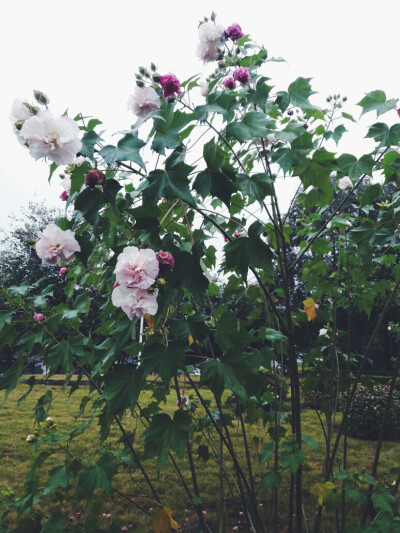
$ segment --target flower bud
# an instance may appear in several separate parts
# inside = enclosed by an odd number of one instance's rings
[[[211,21],[215,22],[216,18],[216,14],[213,10],[211,14],[211,15],[210,19],[211,17]]]
[[[150,67],[153,72],[155,72],[157,69],[156,65],[152,62],[151,61]]]
[[[348,101],[347,100],[347,96],[344,96],[342,100],[344,102]]]
[[[60,199],[63,201],[67,201],[69,196],[67,191],[63,191],[60,196]]]
[[[225,62],[223,61],[219,61],[218,64],[219,67],[221,68],[225,68]]]
[[[235,51],[237,53],[235,54],[240,54],[240,49],[238,46]]]
[[[156,73],[152,76],[152,80],[156,83],[159,83],[160,81],[160,75]]]
[[[144,86],[144,82],[142,81],[137,81],[136,84],[139,88],[143,88]]]
[[[51,424],[53,421],[51,417],[47,417],[46,420],[46,424]]]
[[[306,131],[309,127],[310,126],[306,123],[304,124],[303,125],[303,126]]]
[[[104,186],[106,182],[106,178],[104,174],[104,173],[97,169],[92,169],[87,172],[87,173],[85,177],[85,185],[92,188],[96,186],[97,185]]]
[[[47,106],[49,103],[49,99],[43,92],[36,90],[34,90],[34,97],[39,104]]]
[[[167,102],[171,104],[175,102],[175,98],[174,96],[170,96],[169,98],[168,96]]]
[[[38,107],[34,106],[33,106],[27,102],[24,102],[25,107],[27,108],[32,115],[36,115],[38,113],[39,109]]]
[[[37,323],[41,323],[45,321],[46,319],[46,318],[43,314],[39,313],[35,313],[33,318]]]
[[[137,80],[142,80],[142,76],[139,74],[135,74],[136,81]]]
[[[147,70],[143,67],[139,67],[139,72],[142,76],[145,75],[146,71]],[[141,79],[140,77],[139,79]]]
[[[156,254],[156,257],[160,265],[160,267],[166,267],[170,269],[174,268],[175,264],[173,256],[169,253],[167,252],[161,251]]]
[[[68,273],[68,269],[64,267],[62,267],[61,269],[60,267],[59,274],[60,276],[64,276]]]
[[[291,109],[287,111],[288,115],[291,116],[294,114],[294,111]]]
[[[14,124],[17,130],[20,131],[25,122],[25,120],[20,120],[14,123]]]

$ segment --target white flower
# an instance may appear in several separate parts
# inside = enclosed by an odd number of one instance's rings
[[[74,253],[81,250],[80,246],[75,237],[74,233],[70,230],[63,231],[56,224],[49,224],[39,235],[39,239],[36,243],[36,249],[37,255],[41,258],[44,263],[51,265],[58,265],[63,261],[69,261],[74,257]]]
[[[151,293],[146,290],[140,289],[133,289],[121,286],[117,286],[112,293],[112,302],[115,307],[121,307],[122,309],[127,315],[130,320],[134,320],[135,316],[140,317],[146,314],[155,315],[158,309],[157,299],[157,290]]]
[[[328,329],[326,328],[321,328],[319,331],[319,336],[324,336],[328,338],[329,338],[328,334],[326,333],[328,333]]]
[[[200,80],[198,83],[200,87],[201,91],[201,94],[204,98],[208,93],[209,87],[209,83],[205,80]]]
[[[30,443],[36,440],[36,439],[35,435],[31,434],[29,434],[26,439],[26,442]]]
[[[25,104],[21,98],[16,98],[12,105],[11,112],[9,118],[13,125],[13,132],[17,135],[19,142],[23,145],[25,145],[25,139],[21,136],[20,131],[24,122],[33,116],[33,114]]]
[[[36,160],[43,157],[47,157],[58,165],[71,163],[81,148],[82,144],[78,137],[80,131],[75,121],[65,115],[55,119],[49,110],[40,110],[37,115],[33,116],[26,121],[22,127],[20,134],[28,143],[30,153]]]
[[[140,250],[136,247],[130,246],[124,248],[123,252],[118,257],[115,272],[117,282],[121,285],[129,288],[146,289],[153,285],[159,272],[159,264],[155,252],[150,249],[142,249]]]
[[[351,179],[347,176],[345,176],[339,180],[338,185],[341,190],[344,190],[348,188],[352,188],[353,186]]]
[[[52,421],[52,417],[47,417],[46,420],[46,424],[50,424]]]
[[[60,180],[60,184],[68,196],[70,196],[71,184],[71,179],[69,176],[65,176],[64,178]]]
[[[72,163],[79,167],[85,162],[89,162],[90,164],[90,159],[87,157],[85,157],[81,155],[75,157]]]
[[[267,140],[272,144],[276,143],[277,141],[276,137],[274,133],[271,133],[267,135]]]
[[[200,58],[205,62],[213,61],[218,58],[218,52],[217,48],[224,43],[225,39],[225,33],[224,28],[220,25],[215,25],[210,22],[206,22],[200,25],[199,32],[199,37],[200,41],[198,45],[197,53]]]
[[[153,88],[149,87],[141,87],[143,88],[136,87],[134,94],[130,96],[127,104],[128,110],[132,111],[135,115],[141,118],[145,117],[151,112],[156,111],[160,108],[161,104],[161,100],[157,93]]]

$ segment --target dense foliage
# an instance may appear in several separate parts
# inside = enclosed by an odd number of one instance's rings
[[[216,62],[216,69],[206,81],[196,75],[181,83],[173,73],[160,75],[155,64],[136,73],[137,86],[127,105],[138,118],[129,131],[119,132],[118,142],[103,130],[100,120],[82,115],[53,117],[45,94],[35,92],[36,104],[16,100],[12,113],[16,135],[34,158],[50,160],[50,178],[62,170],[66,214],[41,232],[35,247],[38,257],[63,275],[65,300],[53,306],[48,294],[47,276],[32,285],[27,278],[16,286],[2,288],[1,343],[18,355],[12,367],[0,377],[0,386],[6,397],[13,390],[32,350],[41,350],[50,375],[63,371],[67,384],[74,371],[89,380],[91,389],[77,416],[77,427],[66,435],[47,423],[53,395],[42,395],[34,411],[34,422],[40,431],[27,439],[37,452],[23,498],[5,504],[4,523],[10,512],[28,513],[46,494],[57,494],[59,511],[46,521],[42,531],[62,531],[73,527],[65,510],[69,486],[74,486],[73,498],[88,501],[99,490],[111,497],[118,489],[112,481],[120,470],[140,471],[144,482],[135,503],[146,497],[158,508],[153,531],[167,532],[178,527],[166,502],[161,500],[147,471],[155,458],[157,475],[171,462],[204,531],[224,530],[224,508],[241,507],[246,531],[278,531],[283,498],[289,497],[284,511],[287,530],[300,533],[304,527],[303,491],[308,490],[316,497],[317,511],[311,510],[312,532],[320,531],[323,517],[336,516],[336,530],[398,530],[399,510],[393,491],[378,479],[375,462],[369,475],[337,468],[337,458],[359,382],[373,352],[377,337],[396,301],[400,277],[397,234],[400,221],[400,154],[400,124],[373,123],[366,132],[375,148],[360,157],[338,152],[337,145],[355,118],[343,110],[346,99],[334,94],[323,109],[315,105],[309,78],[298,77],[286,90],[276,90],[268,76],[268,52],[245,36],[237,24],[225,29],[215,23],[215,17],[200,24],[198,54],[206,62]],[[308,369],[331,390],[320,417],[325,443],[320,482],[310,488],[303,481],[309,448],[317,444],[302,432],[301,387],[298,364],[301,355]],[[202,456],[217,463],[220,481],[220,525],[208,521],[198,487],[193,452],[194,443],[202,445]],[[100,446],[88,456],[74,457],[67,453],[45,482],[39,480],[39,468],[50,454],[62,449],[98,421]],[[298,181],[296,232],[280,208],[274,185],[278,179]],[[362,113],[395,114],[397,102],[378,89],[365,95],[358,103]],[[289,375],[290,407],[267,389],[262,369]],[[251,308],[243,315],[235,314],[235,306],[211,302],[221,291],[211,275],[216,272],[226,280],[225,295],[238,306],[245,297]],[[378,314],[365,340],[351,324],[354,308],[369,317],[373,307]],[[339,427],[333,433],[337,398],[337,382],[348,392]],[[245,424],[259,424],[265,436],[261,447],[250,447]],[[231,439],[233,415],[243,438],[245,456],[237,454]],[[174,394],[178,403],[173,416],[164,411],[164,395]],[[135,423],[146,424],[140,453],[135,438]],[[213,447],[204,437],[203,427],[210,424],[219,444]],[[310,338],[306,353],[301,353],[297,340],[299,331]],[[176,458],[190,464],[191,480],[183,478]],[[198,402],[185,401],[185,383],[190,384]],[[380,202],[384,184],[394,183],[391,196]],[[121,435],[118,447],[111,447],[108,437],[115,430]],[[226,483],[234,479],[234,499],[225,498]],[[140,396],[152,393],[152,403],[143,411]],[[258,502],[262,494],[268,494],[270,506],[262,510]],[[93,306],[97,320],[84,320]],[[89,531],[94,525],[79,523],[79,531]],[[213,402],[204,399],[203,390],[211,391]],[[91,416],[85,421],[78,420],[85,410]],[[229,477],[224,456],[232,463]],[[397,376],[398,360],[391,369]],[[71,384],[71,394],[80,383]]]

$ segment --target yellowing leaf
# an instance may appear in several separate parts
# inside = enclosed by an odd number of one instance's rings
[[[316,317],[316,313],[315,309],[316,305],[315,301],[311,298],[307,298],[307,299],[303,301],[304,307],[304,311],[306,312],[308,321],[313,321]]]
[[[146,321],[148,327],[150,331],[150,333],[154,333],[154,322],[153,317],[149,314],[144,314],[144,317]]]
[[[190,345],[192,345],[194,342],[194,340],[191,334],[188,338],[189,344]]]
[[[331,494],[334,491],[335,487],[334,483],[328,481],[324,483],[316,483],[310,487],[310,493],[317,498],[317,506],[323,506],[323,505]]]
[[[171,533],[172,529],[177,531],[179,529],[179,525],[176,523],[172,517],[172,510],[168,507],[163,506],[157,513],[154,519],[153,525],[153,529],[154,533]]]

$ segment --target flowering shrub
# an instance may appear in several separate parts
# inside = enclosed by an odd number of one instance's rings
[[[52,306],[45,280],[2,288],[1,318],[2,344],[18,354],[14,364],[0,379],[6,396],[14,389],[29,354],[39,346],[49,374],[78,372],[90,382],[90,395],[82,402],[75,427],[65,435],[48,422],[52,399],[51,390],[40,397],[34,411],[36,426],[28,441],[43,461],[56,450],[66,457],[50,474],[43,493],[57,492],[60,512],[46,521],[46,531],[68,529],[69,486],[76,487],[72,499],[80,505],[100,492],[112,499],[119,475],[142,475],[142,483],[123,496],[139,506],[146,500],[156,510],[152,529],[165,532],[179,527],[166,500],[168,491],[159,492],[153,481],[169,462],[186,493],[188,505],[197,516],[197,530],[212,531],[197,478],[199,471],[193,447],[202,461],[216,461],[221,501],[234,510],[242,509],[241,528],[262,533],[281,522],[280,512],[287,515],[288,531],[302,532],[304,514],[314,519],[313,532],[319,532],[326,499],[343,488],[343,472],[337,472],[337,451],[353,417],[350,408],[377,334],[400,285],[397,230],[400,223],[400,192],[396,189],[387,201],[379,202],[384,186],[379,182],[360,187],[377,174],[387,183],[400,183],[400,125],[377,122],[368,129],[367,136],[375,141],[373,149],[359,158],[336,148],[354,118],[344,110],[346,99],[335,95],[322,105],[315,105],[309,78],[299,77],[284,90],[274,88],[268,76],[270,59],[266,49],[252,42],[239,25],[218,26],[214,15],[200,24],[198,54],[204,62],[216,62],[214,71],[204,80],[198,74],[184,81],[175,73],[160,75],[155,64],[139,68],[128,108],[139,120],[108,143],[99,119],[63,116],[56,119],[47,108],[50,100],[42,93],[35,92],[36,105],[17,99],[10,113],[14,131],[33,158],[50,161],[50,179],[61,170],[65,216],[43,229],[35,245],[36,254],[63,277],[65,300]],[[323,483],[311,490],[317,499],[318,511],[304,507],[303,466],[307,464],[307,446],[319,453],[320,447],[303,432],[296,332],[301,328],[311,339],[305,359],[315,380],[323,370],[326,383],[335,383],[345,372],[352,385],[336,435],[332,429],[332,388],[324,431]],[[382,303],[382,313],[361,354],[347,354],[342,340],[358,336],[349,329],[338,336],[337,313],[370,312],[374,304]],[[398,517],[397,502],[373,471],[369,503],[355,495],[369,513],[373,507],[389,525]],[[266,387],[265,371],[278,367],[290,378],[290,416]],[[275,186],[283,178],[300,184],[295,200],[301,209],[294,224],[282,211]],[[397,99],[388,99],[383,91],[371,91],[358,102],[362,113],[396,114]],[[69,443],[98,422],[101,446],[74,458]],[[225,295],[238,306],[247,298],[251,310],[242,317],[224,303],[212,304],[219,291],[214,274],[226,277]],[[18,508],[23,515],[42,497],[41,485],[31,476]],[[347,517],[346,498],[336,498],[325,514]],[[232,416],[244,449],[240,454],[232,438]],[[220,504],[219,530],[224,530],[229,515]],[[140,135],[144,121],[152,125],[144,140]],[[249,439],[245,420],[259,433]],[[90,328],[82,319],[92,312],[95,317]],[[120,441],[107,440],[111,431],[120,433]],[[185,457],[190,478],[180,470]],[[106,507],[104,517],[110,523],[113,516]],[[304,293],[300,299],[293,296],[299,286]],[[173,413],[165,403],[172,394]],[[271,506],[259,501],[266,493]],[[88,403],[87,419],[79,420]],[[227,485],[233,498],[224,498]]]

